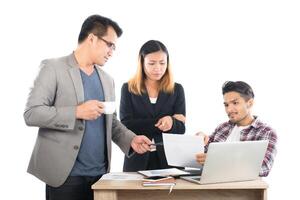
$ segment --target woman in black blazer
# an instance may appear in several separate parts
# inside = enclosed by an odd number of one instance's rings
[[[173,82],[173,77],[170,68],[168,52],[164,44],[159,41],[154,40],[150,40],[141,47],[139,54],[139,60],[137,72],[133,78],[123,85],[121,94],[120,113],[120,119],[125,126],[137,134],[141,134],[145,135],[151,140],[153,139],[155,143],[162,143],[162,133],[165,132],[172,134],[184,134],[185,130],[185,99],[183,87],[179,84]],[[162,146],[157,146],[155,151],[149,152],[142,155],[135,154],[129,158],[125,157],[123,171],[132,171],[156,169],[161,169],[170,167],[167,163],[164,151]]]

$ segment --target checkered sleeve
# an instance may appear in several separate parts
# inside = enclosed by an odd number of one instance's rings
[[[267,133],[268,134],[264,134],[265,136],[266,137],[262,139],[268,139],[269,141],[269,142],[266,153],[264,158],[259,176],[264,177],[268,176],[269,173],[272,167],[276,153],[277,153],[276,145],[277,141],[277,137],[276,133],[273,129],[269,129]]]
[[[229,131],[230,131],[231,126],[229,126],[231,125],[227,122],[224,123],[219,125],[214,131],[210,136],[209,134],[209,140],[206,146],[205,147],[205,153],[207,153],[208,147],[211,142],[216,142],[225,141]]]

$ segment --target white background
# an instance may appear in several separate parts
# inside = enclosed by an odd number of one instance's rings
[[[26,173],[27,166],[36,137],[37,129],[26,127],[22,117],[28,93],[37,74],[39,64],[42,59],[67,55],[76,48],[79,31],[83,20],[91,14],[99,14],[115,19],[124,30],[124,34],[119,40],[116,53],[104,68],[115,78],[117,99],[119,103],[121,85],[133,75],[136,69],[138,51],[142,44],[150,39],[159,39],[168,47],[176,81],[182,84],[185,90],[187,110],[187,134],[194,134],[198,129],[210,134],[218,124],[227,120],[224,110],[221,92],[221,86],[225,80],[242,80],[248,82],[254,89],[256,102],[253,112],[276,129],[279,137],[278,152],[272,172],[266,180],[270,186],[268,193],[269,199],[295,199],[299,183],[299,110],[299,73],[296,73],[300,63],[300,7],[298,2],[289,0],[275,1],[254,0],[250,1],[234,0],[224,1],[169,1],[165,0],[137,1],[117,1],[107,0],[71,2],[56,1],[23,1],[12,0],[0,3],[0,19],[1,91],[1,121],[0,170],[1,174],[0,187],[1,199],[26,199],[35,200],[44,199],[44,184],[34,177]],[[113,146],[112,171],[122,171],[123,155],[117,146]]]

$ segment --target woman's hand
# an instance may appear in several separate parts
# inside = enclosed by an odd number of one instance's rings
[[[171,116],[166,116],[164,117],[163,117],[160,119],[158,121],[155,125],[155,127],[159,128],[161,131],[165,132],[171,129],[173,125],[173,120]]]

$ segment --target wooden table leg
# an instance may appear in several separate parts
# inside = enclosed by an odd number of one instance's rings
[[[115,190],[104,190],[106,191],[102,190],[101,191],[99,190],[94,190],[94,200],[118,200],[117,193],[117,191]]]
[[[263,198],[261,199],[266,200],[267,200],[267,189],[264,189],[263,192]]]

